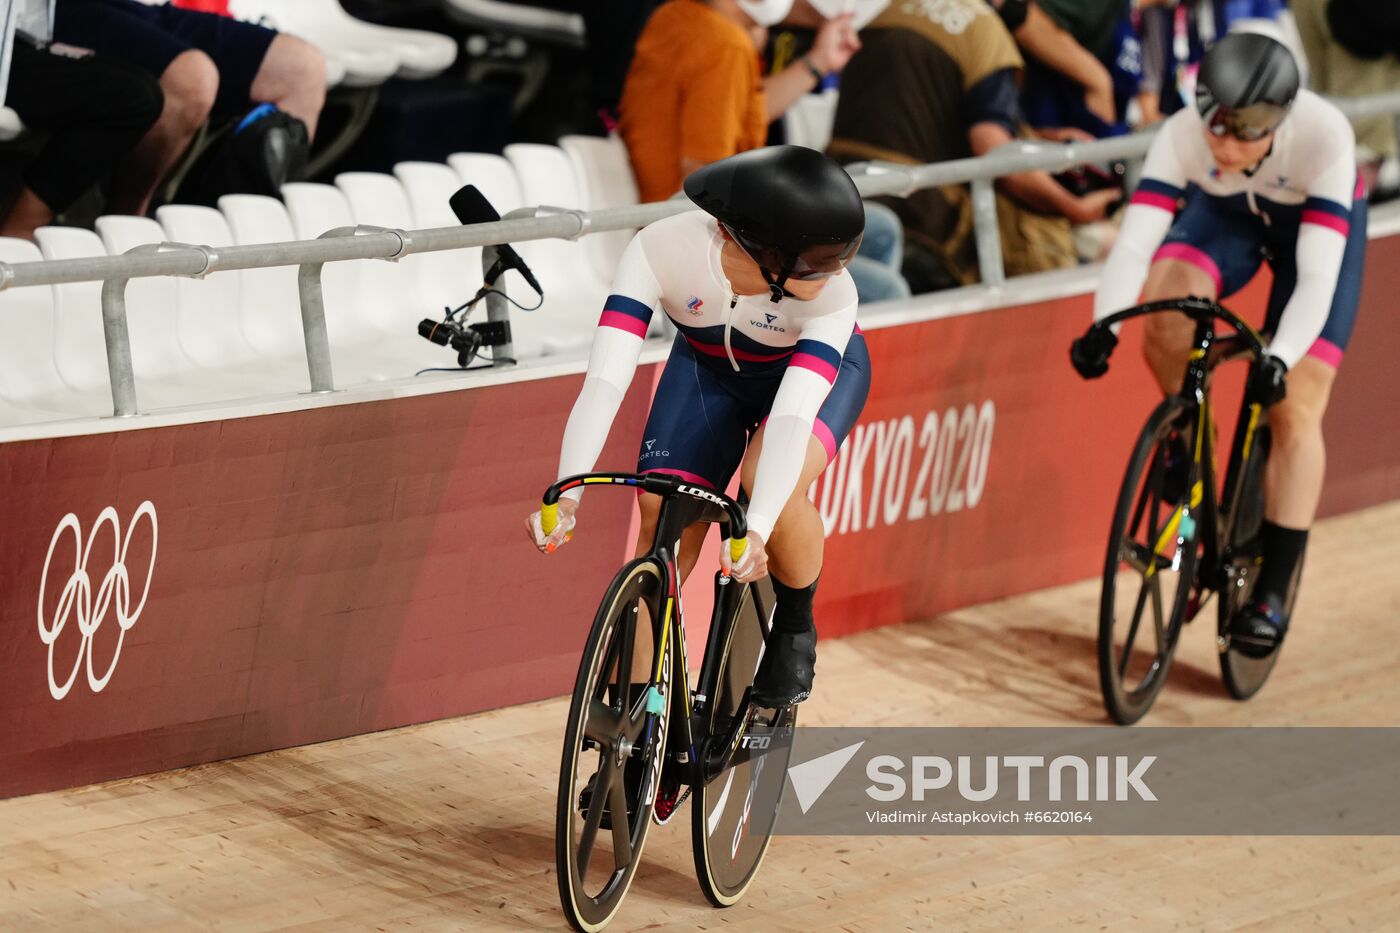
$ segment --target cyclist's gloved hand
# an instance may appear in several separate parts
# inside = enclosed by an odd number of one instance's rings
[[[571,539],[576,522],[575,513],[578,507],[578,502],[568,497],[562,497],[559,502],[559,517],[557,526],[551,534],[545,534],[542,525],[542,516],[540,511],[533,512],[526,520],[527,533],[535,545],[543,552],[551,552]]]
[[[758,580],[767,575],[767,559],[764,540],[760,536],[750,531],[747,537],[748,547],[736,566],[731,562],[730,541],[727,537],[721,541],[721,569],[742,583]]]
[[[1250,401],[1268,408],[1283,400],[1286,396],[1286,377],[1288,369],[1280,358],[1266,353],[1257,363],[1251,372],[1247,388],[1247,396]]]
[[[1111,329],[1095,327],[1073,342],[1070,349],[1070,359],[1077,372],[1085,379],[1092,379],[1100,377],[1107,371],[1109,359],[1117,345],[1118,339]]]

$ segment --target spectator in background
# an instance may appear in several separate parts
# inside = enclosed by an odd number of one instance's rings
[[[306,124],[308,136],[312,136],[326,96],[326,60],[315,47],[299,39],[258,26],[207,13],[178,9],[168,5],[148,6],[133,0],[57,0],[54,34],[58,41],[95,50],[100,54],[134,64],[159,79],[165,102],[159,120],[144,136],[127,162],[108,205],[115,212],[145,214],[150,210],[153,193],[177,163],[211,113],[238,115],[257,103],[270,103]]]
[[[1158,122],[1175,110],[1181,102],[1172,68],[1176,5],[1172,0],[1139,0],[1138,29],[1142,51],[1141,77],[1137,99],[1138,109],[1137,126],[1149,126]]]
[[[1023,104],[1032,125],[1063,125],[1079,127],[1097,138],[1127,132],[1125,120],[1129,103],[1139,92],[1142,53],[1133,13],[1134,3],[1129,0],[1036,0],[1049,20],[1065,32],[1104,68],[1108,83],[1109,106],[1087,109],[1064,93],[1064,80],[1032,62],[1027,71]]]
[[[0,222],[0,236],[31,238],[36,228],[50,223],[96,183],[106,178],[156,121],[161,112],[163,100],[159,84],[145,72],[121,62],[49,45],[51,26],[48,0],[20,0],[0,5],[9,34],[3,38],[10,51],[5,62],[9,69],[0,77],[0,98],[31,129],[48,135],[40,150],[24,167],[22,186]]]
[[[1117,50],[1114,46],[1114,41],[1120,22],[1129,10],[1130,0],[1036,0],[1043,10],[1059,27],[1065,30],[1082,46],[1102,62],[1110,62]]]
[[[642,202],[664,200],[679,191],[684,178],[698,167],[766,144],[768,125],[804,95],[819,87],[826,75],[840,73],[860,44],[848,15],[823,21],[811,50],[777,73],[762,78],[759,51],[766,42],[767,28],[782,21],[791,10],[793,0],[668,0],[652,14],[641,34],[623,90],[618,131],[627,146]],[[867,233],[859,256],[848,266],[863,303],[908,296],[909,289],[897,270],[903,247],[898,218],[877,204],[867,211]]]
[[[587,69],[588,101],[610,133],[616,126],[616,111],[638,39],[645,24],[662,0],[612,0],[606,3],[595,2],[582,4],[582,14],[590,62]]]
[[[1293,7],[1301,40],[1311,67],[1313,87],[1318,93],[1346,96],[1358,96],[1400,89],[1400,3],[1371,0],[1293,0]],[[1359,170],[1370,192],[1375,190],[1382,161],[1398,155],[1395,117],[1385,116],[1356,122]]]
[[[764,145],[768,125],[800,97],[816,88],[826,74],[840,72],[860,44],[846,17],[829,21],[819,31],[812,50],[777,74],[761,79],[758,50],[766,39],[767,23],[760,23],[745,10],[764,5],[745,0],[670,0],[653,13],[639,39],[620,103],[620,133],[628,147],[642,201],[664,200],[679,191],[684,178],[694,169],[734,154]],[[778,19],[786,13],[790,3],[779,4]]]
[[[1004,22],[983,0],[927,0],[921,3],[899,3],[886,10],[864,31],[863,45],[844,72],[830,153],[842,161],[879,160],[916,164],[979,156],[1019,137],[1028,137],[1017,96],[1022,59]],[[1075,265],[1078,259],[1072,244],[1071,225],[1100,221],[1118,194],[1111,190],[1076,197],[1044,172],[1027,172],[1000,179],[997,184],[1002,246],[1008,274],[1016,275]],[[890,202],[903,219],[907,241],[904,272],[915,292],[974,283],[978,277],[970,198],[966,185],[926,189]]]
[[[1108,68],[1078,42],[1074,36],[1049,17],[1034,0],[992,0],[994,5],[1018,44],[1025,53],[1073,87],[1080,99],[1082,109],[1105,126],[1117,121],[1113,81]]]

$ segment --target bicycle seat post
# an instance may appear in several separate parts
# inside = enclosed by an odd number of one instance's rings
[[[657,523],[656,538],[653,544],[653,552],[658,553],[664,548],[669,551],[677,547],[683,533],[690,525],[699,519],[702,508],[697,501],[685,496],[663,495]],[[679,563],[680,555],[678,550],[674,553],[670,553],[670,559]]]

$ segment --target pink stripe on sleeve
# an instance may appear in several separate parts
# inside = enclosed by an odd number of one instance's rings
[[[829,363],[812,354],[804,353],[795,353],[791,358],[789,365],[808,369],[816,373],[830,383],[834,383],[837,376],[837,369]]]
[[[1218,295],[1223,289],[1223,278],[1219,267],[1209,255],[1197,248],[1185,243],[1169,243],[1162,246],[1153,257],[1153,261],[1166,260],[1182,261],[1196,266],[1206,272],[1214,282]]]
[[[616,311],[604,310],[599,321],[599,326],[611,327],[623,330],[640,337],[645,338],[648,327],[647,323],[629,315]]]
[[[1315,358],[1335,369],[1339,368],[1344,352],[1340,347],[1328,340],[1319,338],[1309,350],[1307,355]]]
[[[1350,225],[1348,221],[1326,212],[1318,210],[1304,210],[1302,217],[1302,223],[1309,223],[1331,229],[1345,237],[1349,236],[1350,230]]]
[[[1129,203],[1153,207],[1175,214],[1178,206],[1177,200],[1159,193],[1139,190],[1132,197]]]

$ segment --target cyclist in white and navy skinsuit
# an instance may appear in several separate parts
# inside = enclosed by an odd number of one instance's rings
[[[755,685],[756,703],[774,707],[802,701],[810,694],[816,635],[811,614],[824,538],[821,520],[804,493],[835,455],[865,404],[870,378],[869,355],[856,323],[857,294],[844,267],[858,247],[865,218],[856,188],[842,168],[814,150],[786,146],[744,153],[700,169],[687,179],[686,191],[706,212],[689,212],[654,223],[637,233],[623,257],[599,322],[584,384],[564,432],[558,476],[593,470],[638,363],[642,344],[655,308],[668,315],[679,331],[656,392],[638,455],[638,472],[662,472],[722,491],[742,464],[751,552],[734,570],[739,580],[756,579],[770,569],[777,599],[771,635]],[[564,520],[552,536],[544,536],[535,513],[529,524],[538,546],[563,543],[581,490],[565,493]],[[643,495],[639,554],[650,549],[659,510],[659,496]],[[692,569],[705,531],[703,524],[686,531],[680,551],[682,573]]]
[[[1286,46],[1265,35],[1241,33],[1224,37],[1207,55],[1201,67],[1197,105],[1169,118],[1151,147],[1141,185],[1130,203],[1120,235],[1106,265],[1094,305],[1097,320],[1138,302],[1193,295],[1225,299],[1245,286],[1266,260],[1274,273],[1264,331],[1272,335],[1267,352],[1249,378],[1251,399],[1271,408],[1272,449],[1266,475],[1266,517],[1261,534],[1263,563],[1252,599],[1230,626],[1232,642],[1244,653],[1263,657],[1275,648],[1287,625],[1284,607],[1320,499],[1325,461],[1321,424],[1336,371],[1347,347],[1359,301],[1366,240],[1367,202],[1357,173],[1353,130],[1339,109],[1298,86],[1298,69]],[[1179,390],[1195,325],[1183,315],[1164,314],[1147,317],[1144,354],[1165,393]],[[1100,347],[1077,342],[1073,361],[1082,374],[1093,378],[1105,369],[1114,338],[1103,331]]]
[[[1366,238],[1367,203],[1357,174],[1353,132],[1343,113],[1310,91],[1300,91],[1288,117],[1275,132],[1267,156],[1249,171],[1222,172],[1215,161],[1198,111],[1183,109],[1166,122],[1152,148],[1118,242],[1107,264],[1094,306],[1097,319],[1134,304],[1152,265],[1171,260],[1191,265],[1208,279],[1208,294],[1227,299],[1250,282],[1267,256],[1274,277],[1265,329],[1274,332],[1269,351],[1291,370],[1307,355],[1336,369],[1344,355],[1358,304]],[[1175,367],[1171,378],[1178,382],[1183,370]]]
[[[621,392],[631,379],[641,341],[624,341],[609,330],[641,338],[656,306],[668,315],[679,331],[659,386],[639,451],[638,472],[664,471],[722,491],[742,459],[749,435],[764,419],[795,418],[793,432],[805,427],[832,460],[863,406],[869,381],[869,358],[857,326],[855,288],[848,274],[833,280],[814,299],[771,302],[768,295],[735,295],[719,263],[724,242],[714,218],[694,211],[655,223],[640,232],[625,254],[600,322],[589,374]],[[612,418],[589,400],[565,433],[566,466],[588,469]],[[767,539],[801,465],[790,450],[783,457],[779,482],[755,486],[748,514],[750,527]]]

